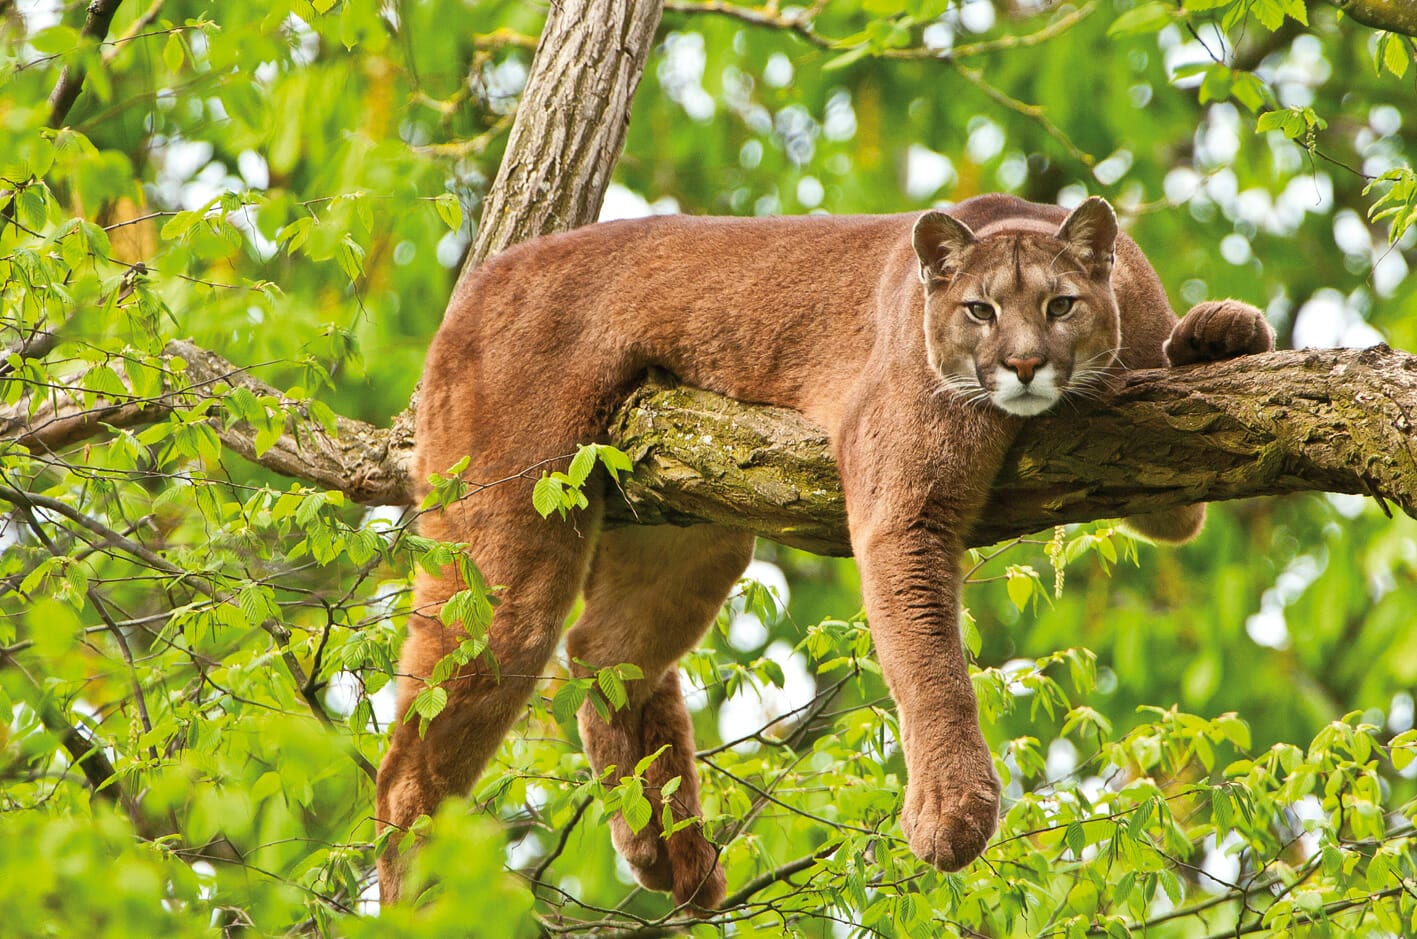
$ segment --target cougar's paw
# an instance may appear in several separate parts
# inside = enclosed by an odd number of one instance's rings
[[[616,816],[611,819],[611,834],[614,847],[630,866],[638,882],[647,889],[662,892],[671,892],[674,884],[673,870],[665,841],[661,838],[659,826],[652,821],[637,833],[631,831],[622,818]]]
[[[912,778],[907,786],[906,803],[901,818],[901,825],[913,853],[922,860],[941,870],[954,871],[961,869],[981,854],[996,829],[1000,802],[1000,784],[991,771],[987,776],[972,778],[967,781],[946,777],[922,780]]]
[[[626,860],[639,883],[647,889],[673,894],[677,904],[690,904],[693,912],[708,915],[721,904],[726,892],[726,880],[717,860],[717,852],[697,825],[679,830],[667,840],[663,838],[657,822],[653,821],[637,833],[632,832],[620,817],[611,820],[612,840],[618,852]]]
[[[726,880],[718,859],[718,852],[703,834],[698,824],[676,832],[668,840],[669,854],[673,869],[673,893],[676,903],[689,905],[695,915],[708,916],[722,904],[726,893]]]
[[[1228,300],[1202,302],[1193,307],[1177,325],[1163,348],[1170,364],[1180,365],[1224,360],[1244,355],[1267,352],[1273,349],[1273,333],[1260,310],[1242,301]]]

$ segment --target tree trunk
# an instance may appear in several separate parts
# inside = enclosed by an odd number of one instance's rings
[[[660,20],[663,5],[655,0],[564,0],[553,2],[535,54],[499,172],[484,201],[474,246],[461,273],[462,277],[487,258],[513,244],[544,234],[571,229],[595,221],[624,143],[634,95]]]

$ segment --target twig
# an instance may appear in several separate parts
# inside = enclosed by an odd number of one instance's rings
[[[539,884],[548,868],[563,852],[573,831],[580,821],[592,802],[593,798],[586,798],[577,807],[572,817],[562,828],[559,839],[556,845],[537,865],[529,875],[531,881],[535,884]]]
[[[1039,30],[1029,34],[1007,35],[995,39],[957,46],[949,49],[937,51],[926,48],[888,49],[881,53],[884,58],[907,59],[937,59],[954,61],[995,52],[1034,47],[1059,36],[1096,12],[1097,6],[1096,0],[1091,0],[1081,6],[1068,12]]]
[[[667,12],[721,15],[753,25],[762,26],[789,31],[815,46],[825,49],[832,49],[836,47],[835,41],[816,32],[811,23],[821,3],[804,12],[785,16],[773,8],[751,8],[716,0],[667,0],[664,7]]]
[[[1041,128],[1058,142],[1070,156],[1090,169],[1098,163],[1095,157],[1079,148],[1058,126],[1051,121],[1042,107],[1016,99],[989,83],[984,79],[981,71],[967,67],[956,62],[950,62],[955,71],[995,102],[1037,122]]]
[[[102,64],[107,65],[117,56],[123,45],[135,39],[139,38],[143,31],[154,22],[163,5],[166,0],[154,0],[149,6],[121,35],[110,44],[111,48],[106,49],[101,58]]]

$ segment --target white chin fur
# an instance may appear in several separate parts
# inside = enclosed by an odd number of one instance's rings
[[[1052,408],[1062,396],[1057,384],[1057,372],[1053,365],[1047,364],[1037,370],[1030,384],[1024,384],[1013,371],[1002,367],[996,369],[994,387],[991,398],[994,405],[1005,412],[1018,416],[1035,416]]]

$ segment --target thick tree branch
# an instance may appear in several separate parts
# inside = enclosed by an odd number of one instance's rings
[[[186,369],[172,374],[169,390],[157,397],[101,401],[90,407],[83,406],[77,394],[58,390],[32,412],[29,398],[9,408],[0,408],[0,442],[16,443],[36,452],[54,452],[107,432],[106,428],[134,427],[152,423],[175,410],[193,407],[210,398],[219,401],[233,388],[245,388],[258,397],[279,399],[290,414],[286,433],[258,456],[257,429],[245,423],[214,420],[215,428],[224,445],[236,453],[278,473],[322,487],[343,492],[356,501],[368,504],[406,504],[410,492],[406,466],[412,451],[412,413],[404,412],[387,429],[337,416],[334,434],[302,412],[301,403],[285,401],[280,391],[219,356],[186,341],[172,341],[165,347],[166,356],[183,360]]]
[[[1192,368],[1128,372],[1109,399],[1027,421],[996,482],[987,521],[971,534],[971,544],[982,545],[1059,524],[1139,514],[1188,503],[1307,491],[1358,492],[1394,502],[1410,515],[1417,515],[1417,455],[1413,438],[1417,408],[1417,357],[1378,346],[1371,349],[1280,352]],[[625,487],[628,506],[608,513],[613,523],[713,521],[751,530],[762,536],[825,554],[848,554],[844,506],[825,434],[793,412],[744,406],[705,392],[681,389],[641,390],[620,413],[611,439],[637,460],[636,476]]]
[[[993,505],[970,541],[980,545],[1059,524],[1145,513],[1181,504],[1306,491],[1370,494],[1417,515],[1417,356],[1379,348],[1280,352],[1192,368],[1127,373],[1110,397],[1027,422],[996,483]],[[610,524],[716,522],[824,554],[849,554],[842,494],[825,432],[792,411],[742,404],[714,394],[657,380],[645,385],[619,410],[610,439],[633,457],[637,468],[606,512]],[[340,417],[333,436],[312,419],[296,415],[277,444],[256,457],[252,427],[216,426],[226,446],[279,473],[343,492],[358,502],[407,505],[412,434],[406,419],[389,430]],[[214,354],[187,343],[172,343],[168,351],[185,359],[188,390],[153,402],[133,402],[114,409],[104,420],[148,421],[240,385],[261,396],[279,393]],[[95,410],[71,418],[51,417],[42,431],[8,437],[36,447],[70,444],[103,431]]]

